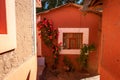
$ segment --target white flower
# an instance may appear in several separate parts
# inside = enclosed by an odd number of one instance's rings
[[[88,55],[90,53],[85,53],[85,55]]]

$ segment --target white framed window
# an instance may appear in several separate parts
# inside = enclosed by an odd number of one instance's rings
[[[5,23],[6,26],[0,25],[0,27],[6,27],[6,31],[8,31],[4,34],[0,34],[0,53],[2,53],[13,49],[16,48],[16,27],[15,12],[15,0],[0,0],[0,5],[3,4],[4,4],[4,5],[0,7],[2,9],[3,9],[3,11],[6,11],[4,12],[2,14],[2,10],[1,12],[0,16],[4,16],[2,15],[5,13],[4,19],[5,17],[6,19],[6,23],[5,21],[6,25]],[[2,18],[0,19],[2,22],[3,18]]]
[[[62,48],[60,54],[80,54],[80,48],[81,48],[83,44],[88,44],[89,38],[89,28],[58,28],[59,32],[58,43],[62,42]]]

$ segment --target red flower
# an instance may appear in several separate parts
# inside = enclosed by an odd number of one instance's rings
[[[49,21],[45,20],[41,23],[44,25],[47,25],[47,22]]]
[[[55,54],[54,57],[55,58],[57,58]]]
[[[53,26],[51,24],[50,26],[51,30],[53,30]]]
[[[40,38],[43,36],[39,35]]]
[[[47,31],[50,32],[50,30]]]
[[[51,50],[54,51],[54,49]]]
[[[38,26],[38,30],[39,30],[44,26]]]
[[[56,49],[57,50],[58,50],[57,46]]]
[[[49,39],[52,39],[54,37],[50,36],[49,35]]]
[[[49,19],[49,24],[52,25],[54,23],[50,20]]]
[[[54,31],[58,29],[57,28],[53,28]]]
[[[61,46],[62,44],[62,42],[58,43],[58,46]]]

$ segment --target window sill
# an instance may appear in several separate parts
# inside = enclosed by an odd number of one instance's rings
[[[69,49],[71,50],[67,49],[62,49],[64,50],[61,50],[60,54],[80,54],[80,49]]]

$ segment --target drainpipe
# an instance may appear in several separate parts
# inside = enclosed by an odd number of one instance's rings
[[[33,24],[31,25],[33,25],[32,29],[33,27],[32,31],[33,29],[32,33],[33,43],[33,54],[34,56],[37,52],[36,43],[36,0],[32,0],[33,6]]]

